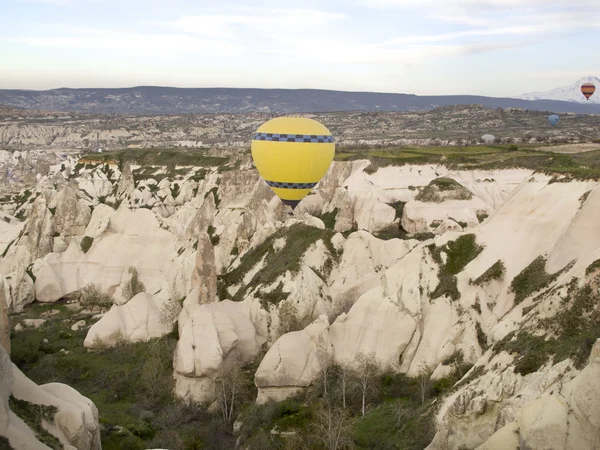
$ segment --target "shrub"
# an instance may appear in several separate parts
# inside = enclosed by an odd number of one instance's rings
[[[501,260],[499,260],[495,263],[473,282],[473,284],[481,286],[493,280],[500,280],[504,277],[506,269],[505,266]]]
[[[130,280],[125,283],[122,290],[122,296],[127,300],[129,300],[138,294],[145,291],[145,287],[144,283],[139,280],[137,270],[134,266],[129,267],[129,272],[131,276]]]
[[[91,247],[93,243],[94,239],[94,238],[88,236],[84,236],[82,240],[80,245],[81,249],[86,254]]]
[[[109,308],[113,304],[113,300],[111,296],[107,294],[102,292],[96,285],[90,283],[83,288],[80,293],[80,300],[82,304],[90,308],[92,311],[96,308],[100,309]]]
[[[63,449],[62,445],[58,439],[47,431],[42,425],[42,421],[45,420],[53,423],[55,414],[58,412],[58,408],[52,405],[40,405],[31,403],[25,400],[18,399],[11,395],[9,398],[9,406],[13,413],[20,417],[34,432],[39,441],[56,450]]]
[[[551,282],[555,277],[547,273],[545,269],[546,263],[545,257],[540,256],[518,274],[513,280],[511,284],[511,289],[515,294],[515,304],[519,304],[531,294],[541,289]]]
[[[324,213],[317,217],[321,219],[323,222],[326,228],[333,230],[335,226],[336,221],[336,217],[339,211],[339,210],[336,206],[332,211],[325,213]]]

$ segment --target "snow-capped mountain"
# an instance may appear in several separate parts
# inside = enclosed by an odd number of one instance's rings
[[[600,78],[593,76],[587,76],[570,85],[559,87],[555,89],[547,91],[527,93],[519,96],[516,98],[527,100],[555,100],[582,103],[587,103],[600,104]],[[588,82],[594,83],[598,91],[587,100],[586,99],[581,92],[581,85]]]

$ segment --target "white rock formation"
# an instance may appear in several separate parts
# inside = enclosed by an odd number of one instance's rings
[[[281,401],[312,385],[322,373],[323,369],[331,364],[332,358],[332,350],[328,330],[329,325],[326,316],[322,316],[303,330],[294,332],[288,333],[279,338],[263,358],[255,376],[255,384],[259,388],[258,393],[257,403],[262,404],[271,400]]]
[[[116,345],[119,339],[124,339],[130,342],[144,341],[154,338],[163,336],[172,330],[171,323],[162,323],[160,314],[165,302],[145,292],[141,292],[123,305],[113,305],[109,311],[97,322],[90,328],[84,342],[85,347],[92,348],[98,345],[112,346]]]
[[[183,398],[205,403],[214,401],[214,380],[232,365],[241,365],[256,358],[264,341],[257,334],[250,317],[250,310],[245,303],[226,300],[221,302],[192,306],[188,317],[184,322],[180,320],[179,340],[174,355],[174,363],[176,386],[175,391],[177,395]]]

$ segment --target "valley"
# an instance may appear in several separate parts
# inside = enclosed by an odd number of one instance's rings
[[[291,215],[256,172],[249,149],[250,134],[272,114],[110,115],[0,109],[0,304],[5,306],[0,317],[0,373],[13,384],[0,384],[0,422],[10,440],[32,448],[123,449],[344,449],[465,449],[546,448],[563,441],[565,449],[592,450],[600,440],[600,224],[600,123],[596,115],[563,114],[558,127],[548,127],[545,112],[463,105],[418,112],[350,112],[309,114],[326,125],[336,138],[336,158],[324,178]],[[492,145],[480,142],[486,132],[498,138]]]

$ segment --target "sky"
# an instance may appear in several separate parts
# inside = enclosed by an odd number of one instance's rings
[[[594,0],[288,0],[0,0],[0,89],[46,89],[64,87],[125,87],[145,85],[199,87],[310,88],[358,91],[391,92],[424,95],[467,94],[494,96],[508,96],[570,84],[587,75],[600,76],[600,58],[595,54],[600,40],[600,1]]]

